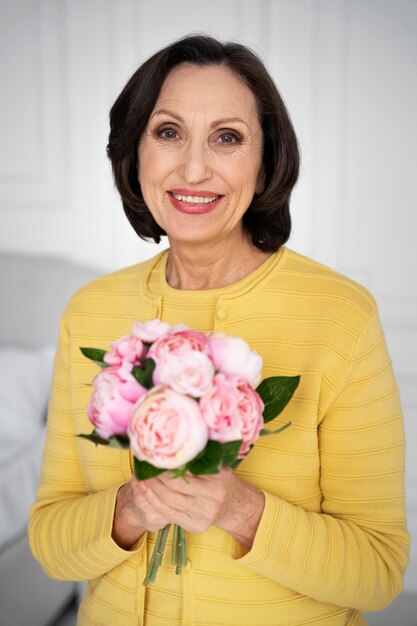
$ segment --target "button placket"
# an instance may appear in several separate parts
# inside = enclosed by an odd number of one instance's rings
[[[227,319],[228,315],[227,309],[223,301],[219,300],[217,303],[216,310],[215,309],[214,330],[217,331],[223,331],[226,326]]]

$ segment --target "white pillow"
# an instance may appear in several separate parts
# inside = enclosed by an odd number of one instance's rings
[[[37,349],[29,349],[14,347],[0,347],[0,442],[7,441],[26,440],[36,431],[45,418],[49,396],[53,366],[54,347],[45,347]]]

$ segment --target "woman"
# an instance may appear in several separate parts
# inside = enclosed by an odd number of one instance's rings
[[[78,624],[215,625],[364,625],[360,610],[381,610],[399,593],[407,561],[408,537],[405,526],[403,487],[403,434],[399,399],[374,301],[365,289],[339,274],[283,247],[290,234],[289,198],[298,175],[299,157],[296,138],[284,104],[259,58],[239,44],[222,44],[210,37],[192,36],[175,42],[146,61],[131,78],[112,108],[108,152],[127,216],[139,236],[157,241],[166,233],[171,248],[148,261],[104,277],[86,286],[70,301],[62,320],[42,477],[37,501],[31,512],[30,535],[33,553],[51,577],[89,581],[80,609]],[[142,483],[133,478],[128,452],[116,452],[75,438],[89,427],[86,410],[94,368],[78,351],[82,344],[107,348],[110,341],[131,331],[132,321],[158,318],[172,324],[182,323],[205,332],[214,330],[242,336],[264,359],[264,376],[301,374],[301,383],[286,412],[293,425],[281,435],[260,440],[236,472],[226,468],[218,475],[175,480],[167,473]],[[145,589],[142,583],[157,529],[174,522],[187,529],[188,567],[177,577],[165,560],[154,585]]]

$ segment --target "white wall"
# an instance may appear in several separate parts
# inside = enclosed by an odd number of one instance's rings
[[[189,0],[0,0],[0,137],[0,250],[27,251],[42,255],[53,253],[94,265],[106,271],[151,256],[158,249],[137,239],[127,222],[113,187],[105,152],[108,110],[127,78],[150,53],[177,36],[192,31],[204,31],[225,38],[235,38],[255,48],[267,64],[289,106],[303,151],[303,172],[292,205],[295,229],[289,245],[355,278],[369,288],[378,300],[401,391],[408,440],[407,481],[411,530],[417,540],[417,473],[413,445],[417,440],[417,425],[413,418],[417,404],[417,298],[414,273],[417,268],[416,224],[417,188],[415,183],[417,132],[417,2],[413,0],[211,0],[205,4]],[[417,555],[414,549],[405,588],[417,588]]]

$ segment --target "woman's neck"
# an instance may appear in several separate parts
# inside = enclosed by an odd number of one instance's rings
[[[233,245],[228,244],[227,248],[218,243],[210,247],[176,244],[172,240],[167,263],[166,274],[167,282],[172,288],[186,290],[206,290],[226,287],[240,280],[258,268],[270,257],[272,253],[259,250],[246,237]]]

